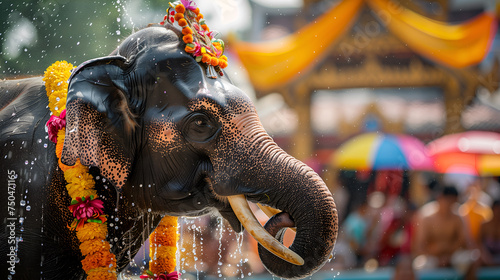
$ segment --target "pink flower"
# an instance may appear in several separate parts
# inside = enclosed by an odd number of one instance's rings
[[[167,275],[163,273],[160,274],[155,277],[151,271],[147,271],[146,273],[140,276],[140,279],[144,279],[163,280],[178,280],[180,275],[180,273],[175,271],[170,273]]]
[[[179,278],[179,273],[175,271],[167,275],[163,274],[163,273],[159,275],[158,276],[155,280],[178,280]]]
[[[66,122],[65,118],[66,114],[66,110],[63,110],[60,114],[60,116],[58,116],[52,115],[46,124],[48,130],[48,134],[49,138],[52,142],[57,143],[57,135],[58,131],[66,126]]]
[[[193,53],[194,56],[200,56],[202,55],[201,50],[201,45],[197,42],[193,42],[193,43],[195,46],[195,51]]]
[[[97,218],[98,216],[103,214],[103,202],[98,199],[94,199],[88,196],[82,199],[83,198],[77,197],[76,199],[77,203],[70,205],[69,208],[73,213],[73,216],[78,220],[83,220],[85,221],[90,218]]]
[[[188,0],[181,0],[181,2],[187,10],[188,9],[194,11],[197,7],[196,3],[194,2],[196,1]]]

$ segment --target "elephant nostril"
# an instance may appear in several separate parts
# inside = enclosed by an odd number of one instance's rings
[[[266,223],[264,227],[271,235],[276,237],[281,241],[284,231],[283,229],[295,227],[295,223],[290,215],[286,212],[280,212],[269,219],[267,223]]]

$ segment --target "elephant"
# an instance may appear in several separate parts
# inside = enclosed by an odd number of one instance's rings
[[[264,241],[269,237],[257,236],[261,261],[272,274],[286,278],[303,278],[319,270],[331,257],[338,231],[337,210],[331,193],[322,179],[309,167],[280,148],[266,132],[249,97],[233,84],[226,75],[214,79],[206,76],[206,67],[184,51],[185,45],[179,30],[167,24],[148,26],[132,34],[107,56],[90,60],[73,69],[69,82],[66,109],[67,129],[61,159],[62,164],[73,165],[79,159],[95,179],[97,192],[108,212],[108,237],[117,260],[118,271],[123,270],[139,249],[148,233],[154,229],[163,215],[183,216],[222,215],[237,233],[243,230],[241,223],[251,228],[255,222],[246,202],[250,201],[281,210],[258,230],[245,228],[249,231],[270,233],[273,240]],[[3,187],[0,197],[3,228],[0,245],[2,269],[1,275],[8,275],[14,279],[85,279],[76,235],[68,227],[73,218],[68,209],[71,200],[66,189],[63,173],[58,167],[54,144],[48,140],[45,124],[50,116],[44,82],[40,76],[15,80],[0,81],[0,181]],[[283,229],[296,226],[296,238],[289,248],[269,248],[282,239]],[[273,251],[286,250],[303,258],[303,263],[291,263],[276,255]]]

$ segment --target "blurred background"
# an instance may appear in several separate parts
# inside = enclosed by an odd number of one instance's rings
[[[309,165],[322,176],[334,195],[340,215],[340,235],[331,261],[310,279],[500,279],[500,72],[499,1],[489,0],[197,0],[198,5],[212,30],[217,30],[225,41],[230,62],[226,73],[254,100],[262,122],[267,131],[286,151]],[[64,60],[77,65],[89,59],[107,55],[127,36],[150,23],[162,21],[168,1],[153,0],[27,1],[0,1],[0,78],[12,79],[39,75],[56,60]],[[181,220],[178,264],[184,278],[202,279],[233,278],[271,279],[256,256],[256,245],[250,236],[234,234],[218,217]],[[122,277],[126,279],[142,266],[146,253],[141,252]],[[266,216],[255,207],[256,215],[265,222]]]

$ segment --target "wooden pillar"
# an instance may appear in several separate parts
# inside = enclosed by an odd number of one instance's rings
[[[288,104],[296,111],[298,118],[298,126],[292,138],[292,142],[291,155],[300,160],[304,160],[308,158],[313,154],[314,146],[314,137],[311,122],[311,104],[310,89],[303,83],[291,90],[292,94]]]
[[[443,88],[445,101],[444,99],[446,114],[446,119],[445,123],[444,134],[448,134],[462,132],[464,129],[461,123],[461,118],[462,112],[464,108],[464,102],[463,98],[461,94],[461,89],[459,81],[453,77],[450,77]]]

